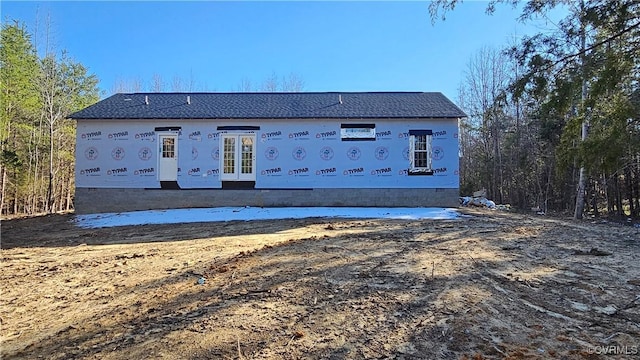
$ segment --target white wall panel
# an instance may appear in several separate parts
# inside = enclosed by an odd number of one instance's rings
[[[248,125],[261,126],[256,133],[256,155],[257,171],[256,188],[455,188],[459,186],[458,166],[457,124],[455,120],[376,120],[367,119],[360,122],[376,124],[376,141],[341,141],[339,124],[348,122],[339,120],[287,121],[192,121],[180,120],[146,121],[78,120],[76,155],[76,186],[104,188],[160,188],[157,178],[158,147],[156,127],[181,126],[178,138],[178,182],[181,188],[220,188],[219,167],[219,144],[221,131],[216,130],[218,126]],[[429,129],[433,131],[433,166],[436,173],[432,176],[408,176],[408,130]]]
[[[306,122],[287,123],[283,122],[269,123],[261,126],[258,150],[258,173],[257,188],[396,188],[400,187],[421,188],[457,188],[459,183],[458,168],[457,125],[456,121],[427,121],[419,122],[411,121],[383,120],[377,121],[367,120],[362,123],[376,123],[376,141],[341,141],[340,136],[340,120],[332,123]],[[409,166],[408,153],[409,144],[408,130],[429,129],[433,131],[433,166],[436,173],[432,176],[408,176],[406,171]]]

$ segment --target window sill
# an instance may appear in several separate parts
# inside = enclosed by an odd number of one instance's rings
[[[409,169],[408,171],[408,175],[411,176],[416,176],[432,175],[434,174],[433,170],[427,169]]]
[[[376,138],[341,138],[342,141],[376,141]]]

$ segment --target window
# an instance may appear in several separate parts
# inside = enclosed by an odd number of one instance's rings
[[[375,141],[376,136],[375,129],[375,124],[341,124],[341,139],[344,141]]]
[[[162,139],[162,158],[174,158],[175,156],[175,138],[171,137],[165,137],[163,138]]]
[[[409,156],[410,166],[408,171],[409,175],[433,175],[432,164],[431,144],[432,136],[432,130],[409,130]]]
[[[235,169],[236,165],[235,166],[236,144],[235,145],[236,137],[223,137],[223,174],[231,174],[235,173]]]
[[[241,153],[241,174],[249,174],[253,173],[253,167],[254,169],[253,160],[254,153],[253,148],[253,137],[247,137],[241,137],[242,146]]]

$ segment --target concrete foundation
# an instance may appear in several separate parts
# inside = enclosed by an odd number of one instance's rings
[[[193,208],[239,206],[266,207],[316,207],[325,206],[348,207],[458,207],[459,189],[404,189],[394,188],[372,189],[273,189],[269,190],[253,189],[249,190],[193,189],[172,190],[160,189],[85,188],[76,188],[75,197],[75,213],[82,214],[177,208]]]

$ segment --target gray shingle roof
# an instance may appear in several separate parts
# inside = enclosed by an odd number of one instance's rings
[[[72,119],[274,119],[351,118],[355,119],[374,118],[458,118],[467,116],[461,110],[441,93],[437,92],[315,92],[301,93],[148,93],[116,94],[71,115]],[[186,98],[190,99],[189,105]]]

